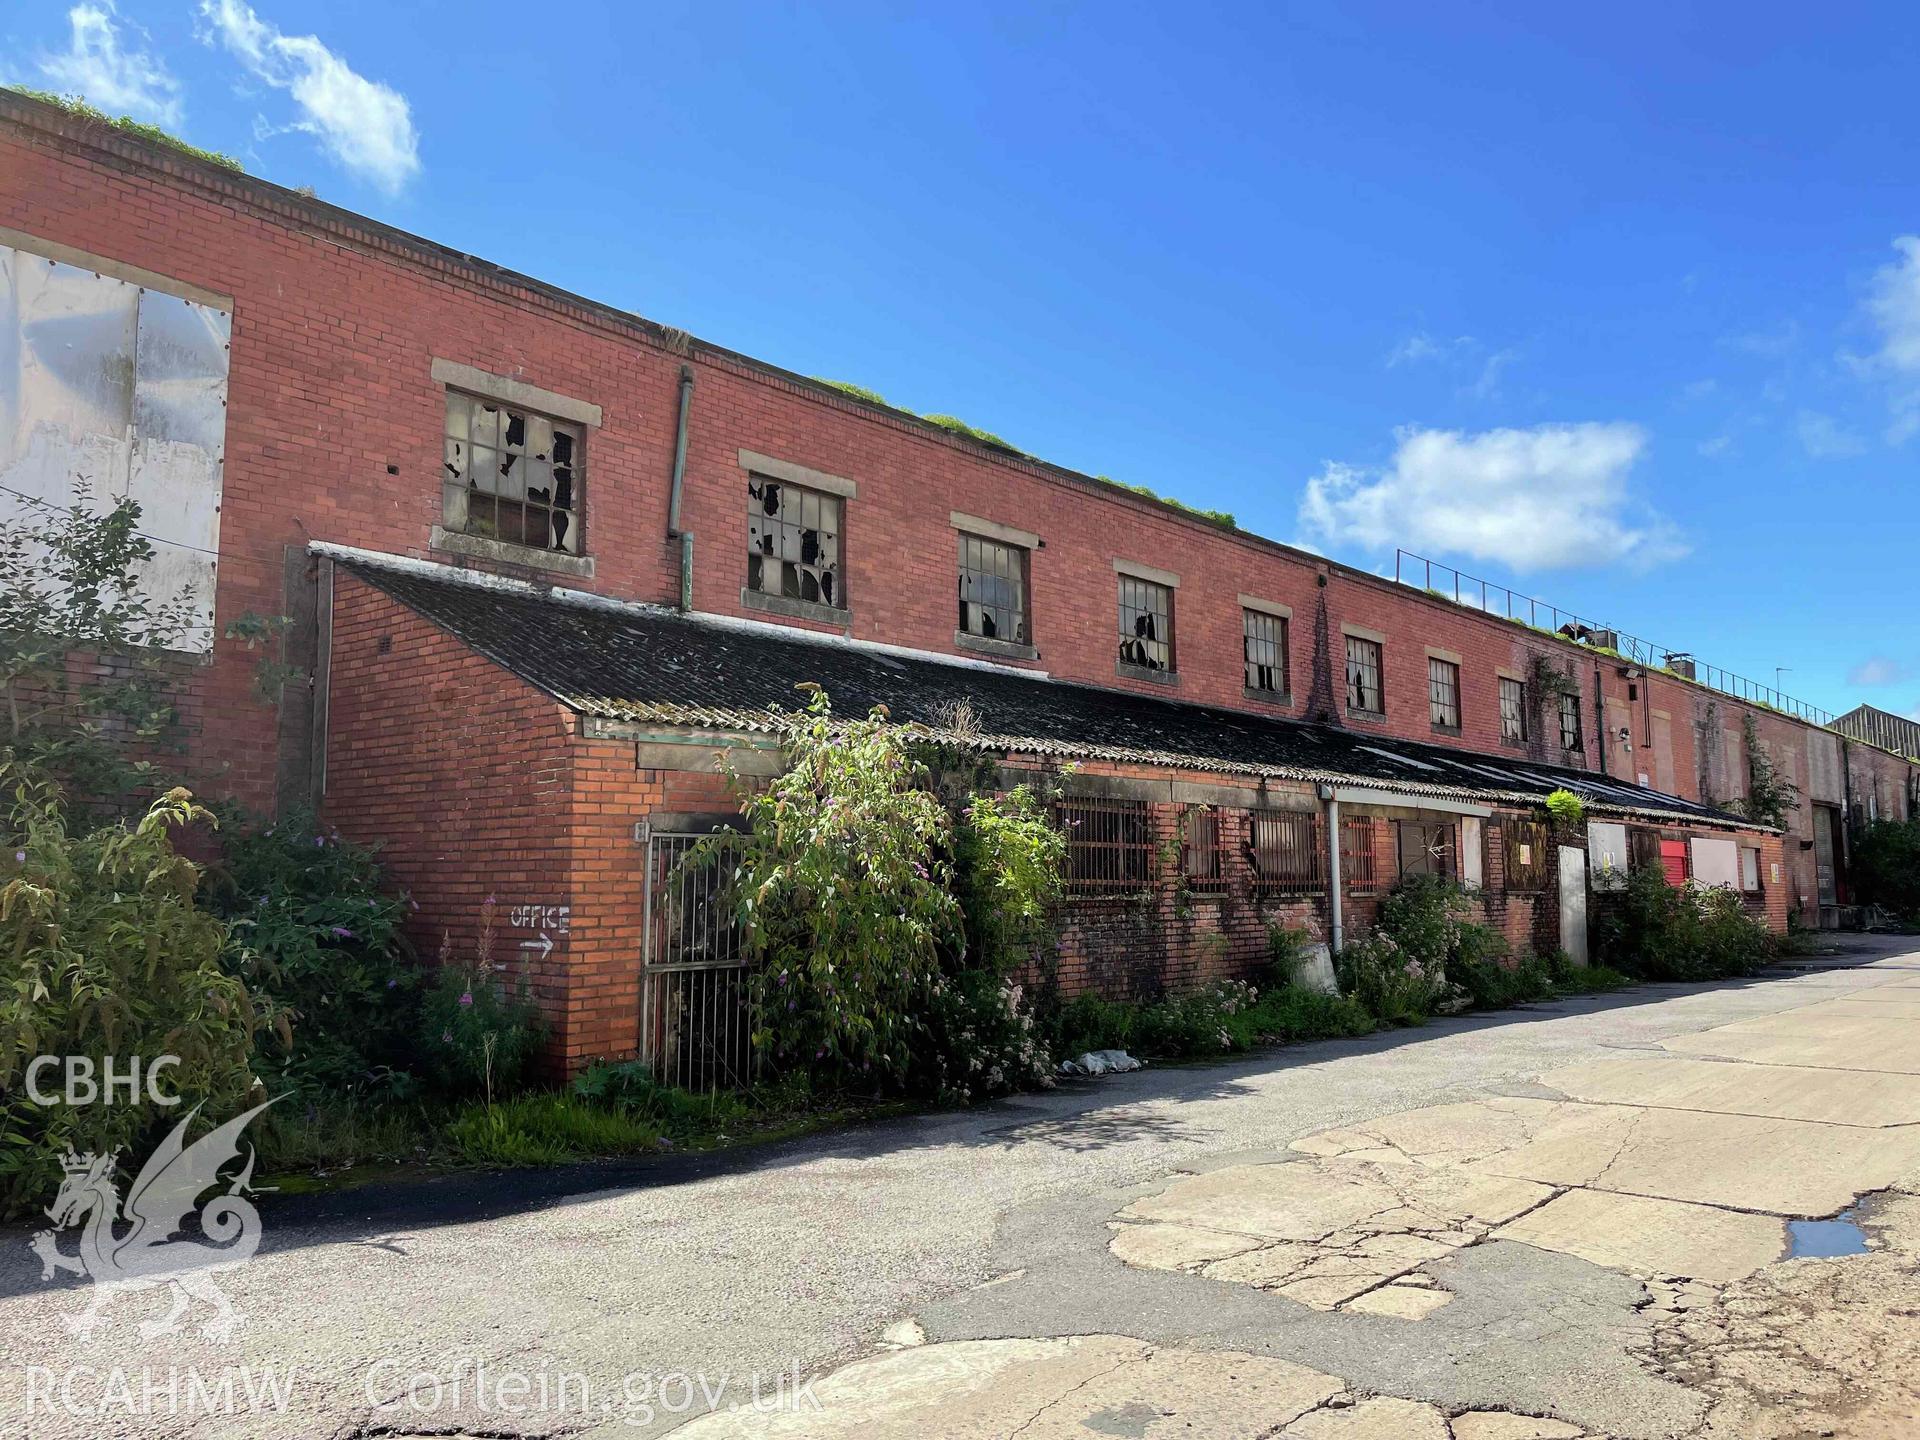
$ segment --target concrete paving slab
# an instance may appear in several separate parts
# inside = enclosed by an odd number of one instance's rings
[[[1637,1058],[1593,1062],[1547,1073],[1541,1083],[1577,1101],[1714,1112],[1866,1127],[1920,1124],[1920,1076],[1789,1066],[1763,1066],[1679,1057]]]
[[[1577,1440],[1586,1433],[1578,1427],[1562,1421],[1539,1418],[1498,1411],[1465,1412],[1452,1419],[1452,1440]]]
[[[927,1440],[1002,1440],[1016,1432],[1026,1440],[1074,1440],[1091,1435],[1235,1440],[1289,1423],[1345,1390],[1342,1381],[1288,1361],[1228,1351],[1160,1350],[1139,1340],[1115,1336],[1083,1336],[1049,1340],[1019,1339],[953,1342],[898,1351],[856,1362],[814,1383],[811,1403],[776,1413],[724,1412],[696,1419],[674,1432],[678,1440]]]
[[[1736,1280],[1780,1259],[1786,1251],[1786,1229],[1780,1220],[1673,1201],[1590,1190],[1573,1190],[1494,1232],[1494,1239],[1514,1241],[1567,1254],[1639,1276],[1680,1275],[1722,1284]]]
[[[1451,1302],[1454,1297],[1450,1292],[1428,1285],[1404,1285],[1395,1283],[1383,1286],[1354,1297],[1339,1308],[1347,1312],[1410,1320],[1423,1319]]]
[[[1674,1053],[1716,1056],[1758,1063],[1920,1075],[1920,1029],[1905,1015],[1879,1013],[1866,1006],[1854,1006],[1843,1012],[1834,1009],[1812,1017],[1805,1010],[1737,1022],[1694,1034],[1669,1038],[1664,1047]]]
[[[1349,1407],[1319,1409],[1287,1426],[1280,1434],[1300,1440],[1448,1440],[1449,1431],[1445,1414],[1432,1405],[1381,1396]]]

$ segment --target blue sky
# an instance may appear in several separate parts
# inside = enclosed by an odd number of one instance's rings
[[[805,373],[855,380],[914,410],[952,412],[1046,458],[1235,512],[1246,528],[1389,571],[1399,544],[1747,674],[1839,711],[1860,700],[1920,712],[1920,106],[1920,14],[1909,4],[1807,5],[1089,5],[377,4],[353,0],[14,0],[0,15],[0,75],[152,119],[270,178]]]

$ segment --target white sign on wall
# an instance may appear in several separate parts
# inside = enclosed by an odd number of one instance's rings
[[[103,513],[124,496],[141,504],[139,526],[157,552],[146,570],[147,593],[156,600],[185,599],[192,613],[182,648],[202,654],[211,647],[232,319],[225,311],[13,247],[0,246],[0,513],[11,517],[35,510],[34,500],[64,510],[80,499]]]

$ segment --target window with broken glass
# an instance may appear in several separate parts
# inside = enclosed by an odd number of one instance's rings
[[[1559,698],[1559,722],[1562,747],[1569,751],[1581,751],[1583,746],[1580,706],[1580,698],[1576,695],[1561,694]]]
[[[1374,641],[1349,634],[1346,639],[1347,704],[1350,709],[1375,714],[1384,714],[1381,646]]]
[[[1171,674],[1174,669],[1172,634],[1173,593],[1170,587],[1122,573],[1118,578],[1119,658],[1122,664]]]
[[[1288,623],[1285,618],[1245,608],[1243,612],[1243,643],[1246,689],[1266,694],[1283,695],[1288,694]]]
[[[1499,697],[1502,740],[1513,743],[1524,743],[1528,738],[1524,684],[1516,679],[1501,677],[1499,681]]]
[[[1451,877],[1457,872],[1454,827],[1450,822],[1395,821],[1399,876],[1419,875]]]
[[[958,628],[965,634],[1019,644],[1029,644],[1027,606],[1027,554],[1026,548],[962,532],[959,536],[958,585]]]
[[[1430,656],[1429,663],[1430,714],[1432,726],[1444,729],[1458,730],[1460,726],[1459,665]]]
[[[847,603],[841,578],[841,498],[792,484],[759,476],[748,477],[748,541],[747,588],[763,594],[844,609]]]
[[[580,502],[582,433],[578,426],[493,401],[449,390],[446,397],[443,486],[443,525],[451,531],[544,550],[581,554]]]

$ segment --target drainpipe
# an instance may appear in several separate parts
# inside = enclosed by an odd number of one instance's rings
[[[1601,775],[1608,775],[1607,751],[1610,741],[1607,730],[1603,690],[1603,673],[1601,665],[1596,661],[1594,669],[1596,719],[1595,723],[1596,743]]]
[[[1340,814],[1337,792],[1331,785],[1321,784],[1316,792],[1324,804],[1327,845],[1329,909],[1330,913],[1330,951],[1337,956],[1343,948],[1343,884],[1341,871]]]
[[[679,607],[684,613],[692,609],[692,592],[693,534],[680,529],[681,504],[686,460],[690,407],[694,376],[691,366],[683,364],[680,371],[678,413],[671,481],[668,538],[680,540],[680,590]]]

